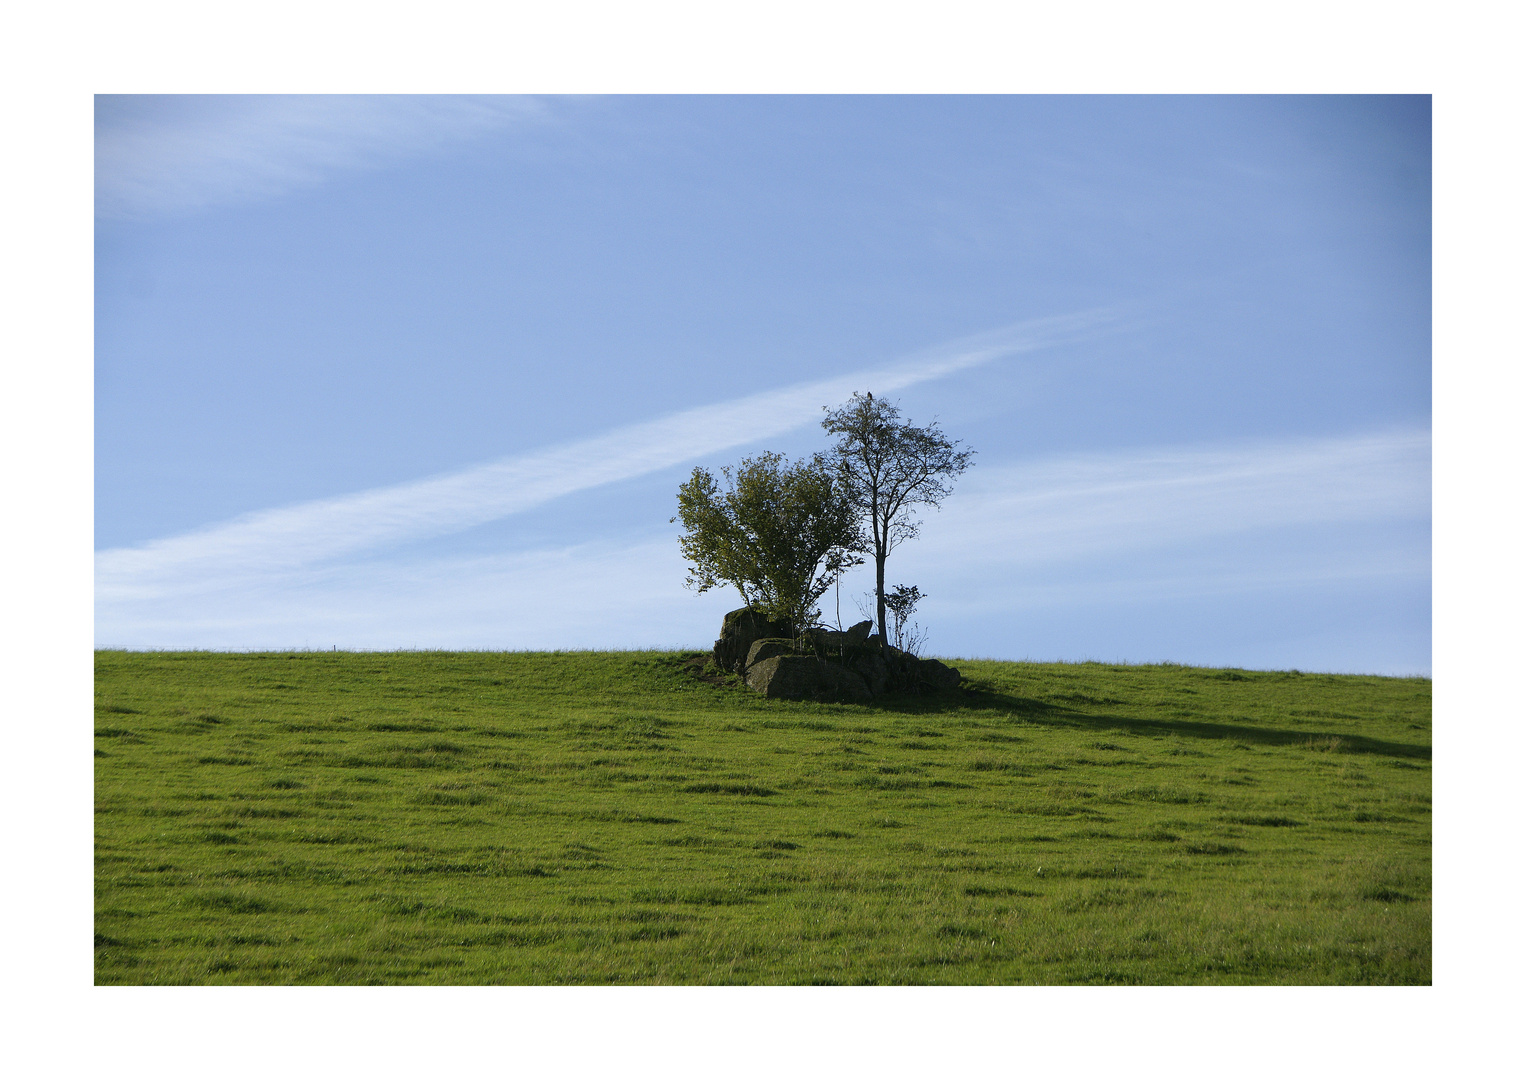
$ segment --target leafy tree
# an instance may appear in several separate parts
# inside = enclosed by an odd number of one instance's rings
[[[902,584],[884,594],[884,603],[891,616],[894,644],[896,648],[915,653],[921,636],[915,624],[910,623],[911,616],[917,605],[925,596],[916,585],[909,586]]]
[[[921,428],[902,418],[896,404],[856,392],[843,407],[828,411],[822,427],[839,438],[832,449],[841,478],[858,513],[870,521],[869,543],[859,549],[873,555],[876,577],[877,624],[888,653],[889,640],[886,621],[885,561],[898,544],[917,535],[922,524],[915,516],[915,507],[929,505],[937,508],[952,491],[952,482],[969,467],[973,452],[943,434],[935,421]]]
[[[690,565],[686,585],[701,593],[724,582],[735,586],[748,605],[790,625],[797,636],[821,614],[815,603],[846,569],[863,561],[851,553],[865,546],[858,524],[859,516],[840,475],[821,454],[793,464],[778,454],[767,453],[721,470],[724,486],[704,468],[696,467],[690,479],[680,487],[678,517],[686,531],[678,543]]]

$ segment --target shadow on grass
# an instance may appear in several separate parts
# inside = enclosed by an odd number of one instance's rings
[[[1338,748],[1340,752],[1431,760],[1431,746],[1381,740],[1342,732],[1281,729],[1223,722],[1128,717],[1111,714],[1088,714],[1048,702],[977,688],[966,688],[953,693],[930,695],[886,695],[867,706],[873,710],[906,715],[928,715],[944,713],[988,713],[1018,717],[1029,723],[1087,731],[1128,731],[1140,735],[1168,735],[1215,740],[1232,739],[1245,743],[1272,746],[1311,745],[1316,748]]]
[[[1085,713],[1054,703],[1008,694],[968,684],[955,692],[919,694],[885,694],[864,706],[872,711],[904,715],[973,714],[987,713],[1019,717],[1026,722],[1086,731],[1127,731],[1141,735],[1168,735],[1215,740],[1231,739],[1250,744],[1270,746],[1309,746],[1316,749],[1431,761],[1431,746],[1382,740],[1340,732],[1278,729],[1251,725],[1178,719],[1156,719]],[[676,670],[684,661],[703,654],[678,654],[655,663]],[[739,681],[729,681],[723,688],[748,693]]]

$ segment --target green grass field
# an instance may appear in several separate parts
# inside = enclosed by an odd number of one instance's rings
[[[96,653],[96,979],[98,983],[1152,983],[1429,983],[1431,979],[1430,680],[1145,666],[957,661],[967,689],[944,698],[884,700],[868,706],[776,702],[693,678],[677,653]]]

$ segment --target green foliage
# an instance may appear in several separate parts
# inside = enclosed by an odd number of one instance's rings
[[[915,654],[919,652],[920,636],[915,624],[910,623],[911,616],[918,604],[925,596],[917,586],[909,586],[902,584],[886,592],[883,598],[885,606],[891,613],[892,643],[896,648]]]
[[[1422,984],[1431,982],[1430,680],[1144,666],[956,661],[974,689],[944,698],[889,698],[862,706],[780,702],[697,679],[685,653],[137,653],[97,653],[95,981],[102,984],[1154,983]]]
[[[847,568],[861,561],[850,553],[861,544],[856,515],[845,487],[820,455],[793,464],[778,454],[767,453],[721,470],[725,488],[705,469],[696,467],[690,480],[680,487],[678,517],[686,531],[679,548],[691,564],[686,584],[701,593],[723,582],[736,586],[747,605],[800,631],[820,617],[816,602]]]

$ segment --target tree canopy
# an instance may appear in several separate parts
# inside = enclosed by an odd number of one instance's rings
[[[690,565],[686,585],[701,593],[724,582],[735,587],[749,606],[790,624],[797,635],[821,615],[816,602],[847,568],[863,561],[852,554],[866,545],[859,526],[859,514],[842,474],[820,454],[794,463],[778,454],[766,453],[721,470],[722,482],[699,466],[678,491],[678,517],[686,531],[678,543]]]
[[[974,450],[963,449],[939,430],[936,420],[921,428],[902,418],[898,406],[868,393],[855,393],[843,407],[828,411],[822,427],[838,437],[832,451],[840,480],[858,514],[869,521],[870,533],[863,550],[875,558],[877,621],[882,640],[888,645],[886,618],[885,564],[891,549],[918,534],[922,522],[914,515],[916,506],[938,506],[952,491],[952,482],[969,467]]]

